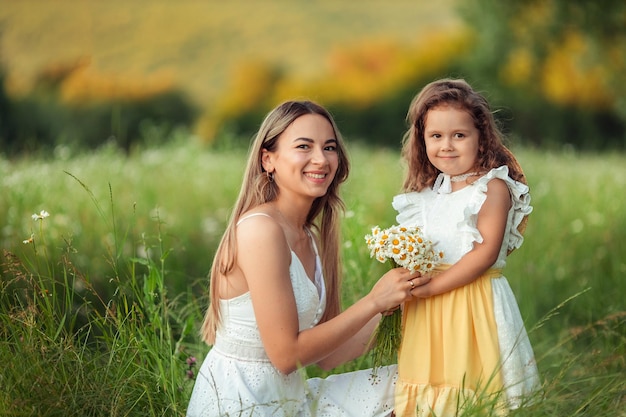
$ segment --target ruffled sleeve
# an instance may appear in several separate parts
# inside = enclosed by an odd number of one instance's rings
[[[423,211],[421,203],[422,199],[419,193],[415,192],[411,192],[409,193],[401,194],[394,197],[392,201],[392,207],[399,213],[396,217],[396,222],[400,225],[411,226],[422,225]]]
[[[507,224],[508,229],[505,236],[508,236],[507,245],[507,252],[519,248],[522,244],[524,239],[518,228],[525,216],[529,215],[532,211],[532,206],[530,206],[530,196],[528,186],[512,179],[508,175],[508,167],[505,165],[492,170],[472,184],[478,188],[465,210],[464,221],[459,226],[460,230],[470,233],[476,242],[481,243],[483,239],[476,227],[478,213],[486,199],[487,185],[489,181],[495,178],[503,180],[508,187],[511,195],[512,203],[511,212],[509,216],[510,220]]]

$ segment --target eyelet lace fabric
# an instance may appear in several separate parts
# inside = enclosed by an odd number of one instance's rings
[[[478,213],[486,199],[487,183],[495,178],[505,181],[511,194],[512,206],[509,211],[503,244],[496,262],[492,267],[499,268],[504,268],[508,250],[520,248],[524,239],[518,229],[523,218],[531,213],[529,188],[525,184],[512,180],[508,175],[508,166],[504,166],[493,169],[473,183],[455,192],[444,194],[437,193],[430,189],[398,195],[394,197],[392,205],[398,211],[397,222],[404,225],[417,225],[423,228],[424,233],[432,240],[436,240],[438,249],[444,250],[443,263],[454,263],[472,249],[474,242],[481,243],[483,239],[476,227]],[[434,218],[446,219],[446,222],[430,220]]]
[[[395,365],[379,369],[375,380],[369,370],[333,375],[327,378],[308,378],[303,368],[285,376],[275,369],[266,354],[255,319],[250,294],[246,293],[238,297],[228,300],[221,300],[222,325],[218,330],[215,343],[205,359],[199,371],[187,411],[187,417],[265,416],[286,417],[380,417],[388,415],[392,411],[394,385],[397,375]],[[325,290],[320,259],[317,257],[315,283],[308,278],[304,268],[293,251],[290,273],[301,330],[315,326],[322,317],[325,307]]]
[[[497,259],[492,268],[503,269],[506,265],[507,253],[512,249],[519,248],[523,242],[523,237],[517,229],[523,218],[532,212],[529,190],[527,186],[508,177],[508,167],[503,166],[490,171],[470,185],[451,193],[438,193],[430,189],[398,195],[393,200],[393,206],[398,212],[397,223],[403,225],[420,226],[427,238],[435,242],[437,249],[444,252],[443,263],[454,264],[473,248],[474,242],[482,242],[483,238],[476,226],[478,213],[486,199],[488,182],[497,178],[503,180],[508,186],[511,196],[512,206],[508,214],[504,239]],[[540,384],[534,356],[515,297],[505,276],[495,278],[490,278],[490,292],[494,319],[497,329],[497,346],[499,353],[500,373],[508,407],[517,408],[525,396],[539,389]],[[444,384],[433,384],[429,381],[403,381],[402,360],[398,385],[406,386],[411,395],[421,395],[428,398],[428,406],[435,410],[448,410],[445,397],[454,399],[463,387],[459,385],[455,387],[448,381]],[[454,363],[455,348],[451,347],[448,351],[423,360],[433,362]],[[454,307],[450,303],[450,310],[437,310],[444,316],[438,317],[443,323],[451,321]],[[452,291],[450,297],[459,297],[467,291],[463,287]],[[439,303],[441,295],[424,300],[422,304]],[[415,415],[415,409],[403,413],[397,415]],[[476,304],[484,302],[473,299],[468,302]],[[411,330],[403,337],[411,339]],[[414,343],[430,343],[426,339]]]

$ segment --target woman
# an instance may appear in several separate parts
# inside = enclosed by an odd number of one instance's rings
[[[379,369],[376,378],[367,370],[335,375],[325,379],[306,379],[303,367],[316,363],[327,371],[368,351],[372,334],[383,312],[394,308],[410,298],[410,289],[428,281],[399,268],[389,271],[376,283],[368,294],[344,311],[340,311],[340,278],[339,217],[343,204],[338,194],[339,185],[348,177],[349,166],[341,136],[330,114],[323,107],[308,101],[290,101],[280,105],[267,115],[252,145],[242,187],[230,222],[216,253],[211,272],[210,291],[211,303],[202,328],[204,341],[213,346],[200,369],[188,409],[188,416],[384,416],[392,412],[395,366]]]

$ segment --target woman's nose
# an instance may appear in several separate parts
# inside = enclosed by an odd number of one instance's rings
[[[316,148],[313,153],[312,160],[315,163],[321,164],[325,164],[329,161],[323,149],[321,148]]]

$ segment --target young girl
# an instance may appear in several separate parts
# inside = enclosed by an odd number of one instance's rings
[[[365,370],[319,378],[307,379],[302,367],[315,363],[327,370],[367,352],[371,336],[383,312],[411,298],[410,289],[429,281],[400,268],[389,271],[375,284],[370,292],[344,311],[340,311],[340,263],[339,216],[342,204],[338,191],[340,185],[348,176],[349,166],[342,139],[331,116],[323,107],[308,101],[288,101],[278,106],[266,116],[251,147],[241,190],[231,219],[215,256],[210,279],[210,304],[203,326],[203,337],[212,348],[205,359],[196,380],[187,413],[189,417],[258,416],[290,417],[309,416],[381,417],[390,413],[393,406],[395,365],[378,372],[374,381],[370,371]]]
[[[403,188],[407,193],[394,197],[393,206],[398,211],[397,222],[404,225],[418,225],[444,254],[443,263],[434,273],[430,282],[411,291],[415,298],[405,304],[403,315],[403,338],[399,353],[395,411],[397,416],[455,416],[470,405],[493,404],[502,412],[522,405],[525,396],[539,388],[539,378],[533,352],[514,296],[502,272],[508,253],[522,245],[525,221],[531,211],[529,191],[521,168],[512,154],[504,145],[487,101],[463,80],[444,79],[427,85],[412,101],[407,117],[410,127],[404,137],[403,156],[408,166]]]

